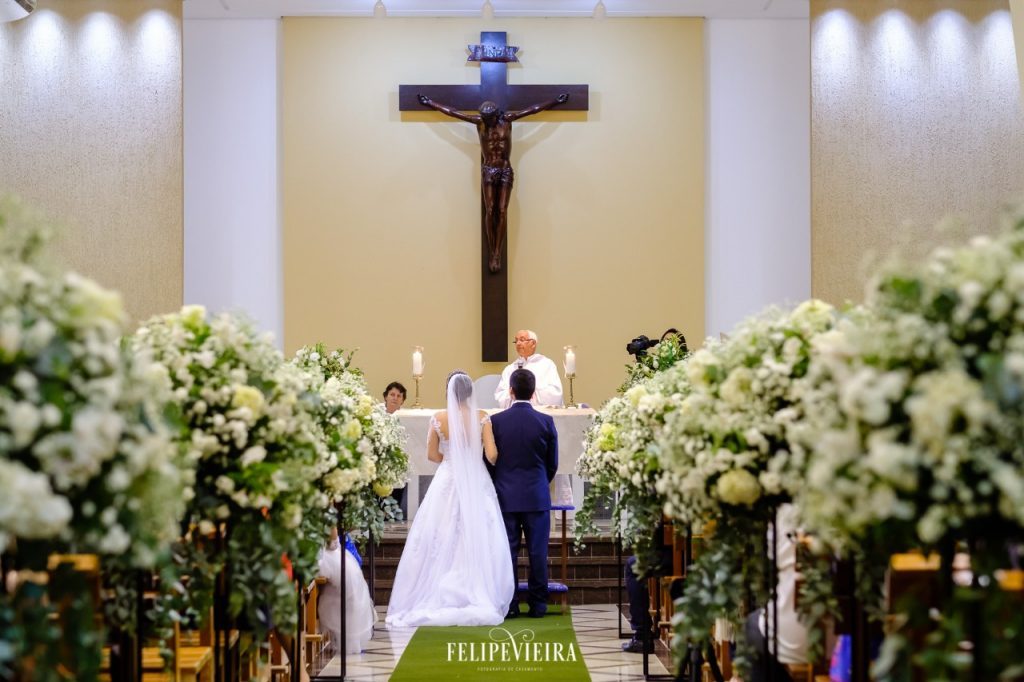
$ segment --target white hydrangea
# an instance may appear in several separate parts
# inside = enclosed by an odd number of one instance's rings
[[[0,498],[0,553],[4,550],[8,539],[12,537],[31,539],[44,539],[57,537],[67,530],[72,517],[72,508],[67,498],[55,492],[50,485],[48,477],[43,473],[30,471],[20,463],[0,459],[0,489],[5,492]]]
[[[813,342],[830,331],[836,316],[831,307],[819,301],[808,301],[787,314],[776,310],[742,322],[725,340],[707,340],[704,347],[676,370],[689,383],[690,393],[667,416],[655,439],[662,473],[656,488],[666,496],[666,512],[689,524],[725,513],[721,504],[748,508],[763,501],[770,505],[786,500],[803,484],[802,476],[794,472],[793,461],[803,459],[806,450],[789,444],[787,429],[802,422],[803,408],[799,380],[808,364]]]
[[[0,537],[53,540],[39,551],[94,551],[123,566],[150,567],[179,529],[182,479],[173,447],[159,408],[168,386],[152,379],[159,374],[148,357],[134,357],[122,351],[120,337],[125,316],[120,296],[81,276],[51,267],[39,252],[24,248],[27,243],[44,243],[45,230],[29,224],[19,212],[0,216],[0,360],[10,378],[0,388]],[[120,520],[97,515],[95,499],[111,499],[121,510]],[[0,214],[13,210],[9,201],[0,200]]]
[[[871,533],[904,537],[902,531],[879,531],[892,523],[915,534],[919,544],[928,545],[958,534],[968,522],[999,518],[993,529],[1007,522],[1024,526],[1024,306],[1024,222],[1003,235],[975,239],[967,247],[939,249],[920,266],[891,265],[874,278],[865,308],[852,311],[833,333],[818,338],[808,372],[799,389],[807,420],[789,427],[790,438],[806,451],[806,484],[798,496],[807,527],[840,550],[857,543]]]

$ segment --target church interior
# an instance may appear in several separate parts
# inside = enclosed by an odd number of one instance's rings
[[[740,681],[1024,680],[1024,48],[1024,0],[0,0],[0,680],[38,681],[505,679]],[[504,524],[499,563],[470,532],[481,518]],[[547,490],[541,506],[515,507],[526,484],[527,460]],[[508,418],[528,403],[549,436]],[[406,584],[423,565],[439,569],[409,598]],[[511,543],[511,586],[480,574],[507,569],[504,541]],[[470,615],[499,591],[498,616]],[[462,470],[459,437],[475,449]]]

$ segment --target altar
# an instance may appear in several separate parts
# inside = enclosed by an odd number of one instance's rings
[[[583,492],[583,482],[575,473],[576,462],[582,454],[585,434],[592,423],[596,411],[590,408],[537,408],[554,419],[559,443],[558,475],[552,485],[552,503],[572,503],[578,508],[582,502]],[[438,465],[426,459],[428,433],[430,417],[441,408],[424,409],[400,409],[395,413],[406,430],[408,438],[406,449],[409,459],[409,481],[406,498],[409,518],[413,519],[421,499],[421,489],[425,490]],[[501,410],[493,409],[486,412],[493,414]]]

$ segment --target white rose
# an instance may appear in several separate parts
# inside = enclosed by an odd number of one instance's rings
[[[105,289],[92,280],[73,273],[67,273],[65,277],[65,282],[69,288],[69,297],[71,301],[70,311],[73,317],[77,318],[82,322],[90,324],[96,319],[120,322],[123,316],[123,306],[120,294],[114,291]]]
[[[752,394],[752,387],[754,380],[754,375],[750,368],[741,366],[732,370],[720,387],[720,395],[727,403],[735,407],[740,407],[748,402]]]
[[[131,483],[131,477],[129,473],[123,466],[115,465],[111,470],[108,476],[107,481],[108,486],[111,491],[118,492],[125,490]]]
[[[194,354],[194,361],[202,367],[206,369],[212,368],[216,360],[216,356],[213,351],[208,349]]]
[[[833,308],[828,304],[816,299],[810,299],[800,304],[793,312],[790,319],[797,328],[807,334],[825,330],[831,325]]]
[[[716,488],[718,497],[724,502],[737,506],[743,505],[751,507],[761,496],[761,488],[756,477],[745,469],[733,469],[722,475],[718,480]]]
[[[48,403],[42,407],[41,412],[42,423],[47,427],[50,428],[57,426],[63,417],[59,409],[54,405]]]
[[[236,408],[248,408],[255,417],[260,414],[265,402],[263,394],[260,390],[254,387],[246,385],[238,385],[233,388],[232,406]]]
[[[917,531],[919,536],[923,542],[930,544],[937,542],[941,537],[946,528],[945,514],[943,509],[938,506],[931,506],[917,523]]]
[[[266,449],[262,446],[257,445],[250,447],[244,451],[240,459],[240,463],[243,469],[244,468],[263,461],[267,454]]]
[[[342,386],[339,380],[334,377],[330,377],[324,384],[320,391],[320,394],[324,401],[334,403],[342,401],[344,394]]]
[[[182,321],[186,326],[193,327],[198,326],[204,322],[207,315],[205,307],[201,305],[186,305],[181,308],[180,314]]]
[[[38,387],[38,381],[33,373],[23,370],[19,370],[13,378],[12,383],[22,394],[27,395],[35,392]]]
[[[14,359],[21,347],[21,340],[22,332],[20,323],[12,322],[5,322],[0,325],[0,349],[6,357]]]
[[[8,411],[9,427],[12,433],[14,448],[20,449],[32,442],[42,422],[42,416],[40,412],[33,404],[22,401],[14,404]]]
[[[625,393],[625,397],[634,408],[638,406],[642,398],[647,395],[647,389],[642,383],[631,388]]]
[[[36,321],[25,333],[24,338],[26,347],[32,352],[37,352],[46,347],[53,338],[57,331],[55,325],[49,320],[44,318]]]
[[[102,553],[109,554],[120,554],[127,550],[130,545],[130,537],[121,525],[115,523],[108,531],[99,543],[99,548]]]
[[[363,432],[362,427],[358,420],[354,419],[350,419],[345,425],[342,430],[342,436],[348,440],[353,441],[357,440],[361,437]]]

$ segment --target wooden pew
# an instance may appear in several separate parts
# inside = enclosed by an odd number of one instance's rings
[[[303,648],[305,659],[312,667],[314,672],[322,667],[320,657],[327,640],[320,628],[320,622],[318,613],[320,592],[321,586],[327,584],[327,578],[319,576],[306,586],[304,593],[305,615],[304,630],[302,634],[304,644]]]

